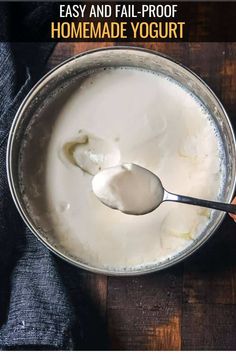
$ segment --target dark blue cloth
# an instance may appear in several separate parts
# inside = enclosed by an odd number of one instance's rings
[[[30,348],[73,349],[77,348],[78,328],[77,311],[71,299],[70,289],[65,283],[65,272],[74,273],[74,281],[78,276],[78,272],[58,263],[57,259],[42,245],[35,238],[26,227],[19,216],[11,197],[7,182],[5,162],[7,138],[12,121],[19,105],[34,83],[42,73],[47,58],[53,48],[53,44],[17,43],[0,43],[0,349],[15,348]],[[1,26],[5,26],[1,30],[8,30],[10,13],[7,4],[0,4]],[[72,334],[77,330],[77,336]]]
[[[73,341],[72,330],[75,320],[75,314],[59,272],[58,267],[55,263],[55,259],[45,247],[41,245],[25,226],[21,220],[12,201],[7,183],[5,162],[7,137],[12,120],[17,109],[22,100],[29,90],[36,78],[27,57],[26,52],[30,55],[39,55],[38,72],[41,72],[43,63],[52,49],[51,45],[42,47],[38,45],[38,51],[35,52],[35,46],[29,44],[15,45],[7,43],[0,43],[0,288],[0,348],[27,345],[44,345],[57,348],[72,349],[74,345]]]

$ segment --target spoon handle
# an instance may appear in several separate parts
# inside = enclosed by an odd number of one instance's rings
[[[176,195],[165,191],[164,196],[164,201],[171,201],[199,206],[218,210],[234,214],[236,214],[236,205],[219,202],[205,200],[186,196],[180,195]]]

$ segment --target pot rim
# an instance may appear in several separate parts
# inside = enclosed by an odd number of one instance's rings
[[[12,162],[12,149],[14,141],[15,131],[21,118],[25,108],[31,100],[34,95],[47,81],[57,70],[69,63],[72,62],[81,57],[93,54],[97,52],[120,50],[142,51],[154,55],[161,57],[180,66],[192,75],[203,84],[216,101],[223,113],[227,121],[232,139],[234,147],[236,147],[236,143],[232,125],[227,113],[221,102],[209,86],[195,73],[190,69],[178,61],[160,52],[140,47],[132,46],[108,46],[110,47],[98,48],[86,51],[85,51],[69,58],[55,67],[43,76],[32,88],[23,100],[16,113],[9,133],[7,145],[6,162],[7,178],[11,194],[16,207],[23,220],[32,233],[36,236],[39,241],[51,251],[65,261],[79,268],[96,273],[111,276],[127,276],[142,275],[151,273],[165,269],[177,264],[189,257],[199,249],[202,245],[206,243],[220,226],[224,218],[226,213],[221,212],[218,222],[212,227],[211,231],[196,242],[184,253],[185,249],[171,258],[167,259],[163,262],[146,269],[145,267],[134,270],[123,271],[109,270],[102,269],[73,259],[66,255],[55,247],[41,235],[40,231],[31,223],[30,219],[25,212],[19,197],[17,193],[13,179]],[[233,180],[232,189],[229,194],[230,194],[228,202],[230,202],[234,194],[236,183],[236,173]]]

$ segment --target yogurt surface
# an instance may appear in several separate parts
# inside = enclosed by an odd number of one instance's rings
[[[95,174],[106,168],[126,163],[134,163],[148,169],[158,176],[167,190],[180,194],[206,199],[217,200],[220,191],[223,174],[221,163],[221,140],[212,118],[197,98],[170,79],[152,72],[129,68],[113,68],[92,73],[80,80],[42,111],[39,118],[26,132],[26,140],[22,147],[20,170],[24,184],[22,188],[25,200],[37,225],[45,231],[56,247],[84,263],[103,269],[121,270],[126,269],[132,270],[154,265],[171,257],[190,245],[209,224],[211,217],[211,211],[200,207],[170,203],[164,203],[150,214],[137,216],[124,214],[106,207],[97,199],[92,190],[92,180]]]

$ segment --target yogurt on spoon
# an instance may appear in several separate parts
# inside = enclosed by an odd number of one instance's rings
[[[154,210],[162,202],[164,193],[161,183],[154,174],[138,165],[129,163],[128,163],[106,169],[96,174],[92,181],[92,185],[93,191],[100,201],[111,208],[119,210],[123,213],[137,215],[144,215]]]

